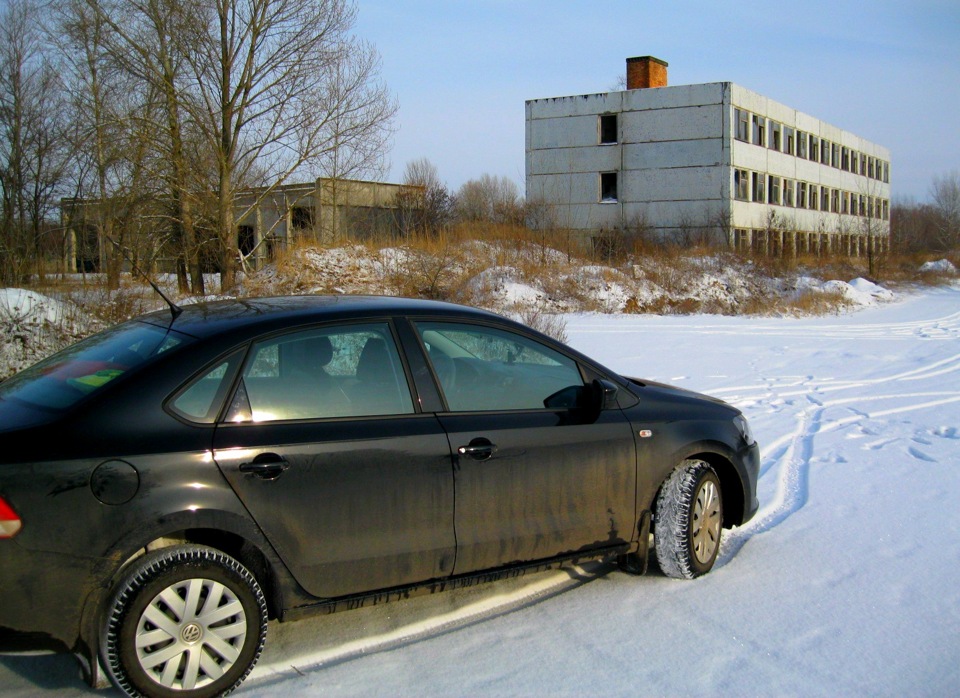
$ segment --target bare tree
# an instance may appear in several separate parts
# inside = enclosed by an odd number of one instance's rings
[[[328,66],[325,89],[327,93],[323,103],[328,113],[328,123],[325,129],[329,136],[327,146],[321,150],[318,161],[309,168],[325,176],[330,204],[333,210],[328,233],[332,239],[337,239],[342,232],[339,228],[341,207],[349,205],[349,187],[345,192],[341,182],[348,179],[381,179],[387,168],[387,144],[393,132],[392,121],[398,107],[384,84],[377,80],[380,68],[379,56],[372,44],[348,38],[344,42],[344,57],[351,56],[348,60],[337,61]]]
[[[407,163],[402,181],[405,186],[397,195],[395,203],[400,216],[399,227],[404,234],[415,232],[435,234],[444,229],[449,223],[452,216],[452,201],[449,191],[441,181],[436,166],[426,158],[420,158]]]
[[[856,254],[866,255],[868,263],[868,274],[873,277],[879,276],[886,261],[886,256],[881,250],[887,247],[890,239],[889,204],[880,196],[881,188],[879,183],[871,179],[866,179],[860,183],[856,209],[850,212],[857,215],[853,228],[854,238],[851,242]]]
[[[522,224],[523,220],[522,204],[517,185],[507,177],[484,174],[479,179],[466,181],[457,192],[455,207],[458,218],[467,221],[481,221],[499,223]]]
[[[348,36],[357,16],[354,3],[342,0],[194,0],[203,9],[196,24],[180,37],[182,53],[190,65],[197,98],[193,114],[217,166],[217,230],[221,251],[222,288],[234,287],[238,256],[235,203],[238,188],[248,184],[255,167],[266,179],[261,199],[296,172],[319,172],[325,168],[334,178],[378,171],[382,161],[385,139],[397,106],[378,79],[379,59],[373,47]]]
[[[178,251],[177,274],[181,292],[187,292],[187,272],[190,280],[189,290],[197,294],[205,293],[201,270],[195,217],[196,173],[190,165],[186,148],[189,111],[194,99],[188,80],[187,64],[183,52],[184,45],[195,33],[204,16],[199,3],[192,0],[84,0],[111,31],[105,35],[105,45],[113,60],[130,76],[139,81],[148,97],[160,107],[157,111],[149,109],[144,114],[159,117],[152,130],[155,140],[153,145],[162,154],[167,164],[166,179],[174,242]]]
[[[900,253],[910,253],[938,249],[939,229],[939,216],[933,206],[928,203],[918,204],[915,200],[905,197],[897,197],[892,202],[890,212],[891,245]]]
[[[960,171],[955,170],[943,175],[935,176],[931,189],[931,197],[933,201],[933,205],[938,215],[938,242],[943,249],[952,249],[960,245]]]
[[[44,242],[51,228],[49,220],[54,210],[68,159],[58,74],[44,50],[40,24],[39,3],[31,0],[8,0],[0,11],[0,186],[2,190],[2,213],[0,217],[0,274],[6,281],[21,282],[32,262],[41,281],[44,274]]]
[[[106,41],[109,30],[101,15],[90,8],[86,0],[69,0],[54,7],[55,17],[51,34],[60,51],[66,88],[71,106],[73,149],[75,156],[75,204],[65,211],[81,243],[86,243],[87,231],[91,226],[96,230],[100,255],[104,260],[108,288],[118,288],[124,255],[137,257],[137,248],[127,249],[134,241],[130,238],[138,226],[135,220],[144,213],[137,208],[137,202],[143,198],[150,139],[140,128],[147,105],[137,83],[117,68],[107,49]]]

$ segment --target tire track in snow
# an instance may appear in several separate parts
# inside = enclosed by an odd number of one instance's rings
[[[869,396],[861,396],[821,402],[813,395],[807,396],[813,405],[797,414],[797,429],[775,440],[763,449],[761,456],[761,477],[776,466],[777,487],[773,500],[761,509],[750,522],[727,533],[723,540],[716,566],[721,567],[731,560],[747,541],[774,528],[802,508],[809,500],[809,474],[814,452],[814,444],[816,436],[870,420],[925,409],[929,409],[960,402],[960,391],[930,391],[906,394],[898,393]],[[894,400],[901,403],[895,407],[870,411],[858,410],[856,414],[827,422],[823,420],[825,411],[832,408],[858,405]],[[920,401],[901,404],[905,399]]]
[[[761,456],[761,479],[772,470],[777,478],[773,500],[761,509],[745,526],[732,530],[724,539],[717,565],[726,564],[749,539],[774,528],[803,507],[809,499],[809,477],[817,436],[870,420],[960,402],[960,390],[939,390],[869,394],[877,386],[936,379],[938,388],[945,384],[944,377],[960,374],[960,354],[955,354],[912,369],[878,377],[838,381],[816,381],[813,376],[782,376],[767,379],[761,385],[729,387],[712,392],[743,408],[773,407],[774,402],[800,397],[811,403],[796,415],[794,430],[764,445]],[[821,328],[821,336],[837,338],[869,338],[952,339],[960,337],[960,311],[938,318],[911,322],[865,325],[847,328]],[[859,407],[855,414],[825,422],[824,415],[829,408]],[[824,400],[824,395],[860,390],[857,396]],[[868,405],[877,407],[886,400],[900,403],[886,409],[866,409]]]
[[[772,395],[774,388],[769,378],[764,385],[728,387],[711,390],[710,394],[720,397],[737,406],[752,405],[770,398],[779,399],[806,396],[812,393],[821,394],[837,392],[902,381],[917,381],[940,377],[960,372],[960,353],[921,367],[889,376],[857,380],[814,383],[812,376],[807,376],[805,382],[799,380],[789,383],[783,383],[782,387],[792,388],[807,385],[804,389],[782,392]],[[741,391],[759,391],[757,392],[739,392]],[[791,380],[795,377],[785,377]]]

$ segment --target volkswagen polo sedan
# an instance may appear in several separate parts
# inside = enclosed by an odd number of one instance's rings
[[[645,380],[623,377],[559,342],[495,314],[445,303],[390,298],[305,296],[212,302],[148,314],[90,337],[0,384],[0,632],[8,641],[52,645],[77,653],[91,682],[104,670],[116,687],[132,695],[197,697],[227,694],[247,676],[264,646],[268,619],[290,620],[317,611],[450,587],[574,560],[610,557],[629,573],[644,573],[650,549],[666,576],[691,579],[709,571],[717,558],[722,529],[746,522],[757,510],[758,448],[740,411],[718,400]]]

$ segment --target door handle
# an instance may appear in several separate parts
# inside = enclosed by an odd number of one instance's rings
[[[467,456],[473,459],[482,461],[491,458],[494,453],[498,450],[496,445],[485,439],[479,438],[471,441],[468,445],[460,446],[457,450],[458,454],[462,456]]]
[[[282,457],[277,454],[271,453],[262,453],[255,457],[252,462],[241,463],[238,470],[242,473],[247,473],[266,480],[273,480],[280,476],[283,472],[289,468],[289,463]]]

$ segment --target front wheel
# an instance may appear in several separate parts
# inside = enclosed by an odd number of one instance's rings
[[[114,684],[128,695],[173,698],[205,698],[227,694],[240,684],[256,663],[265,642],[267,622],[267,607],[261,588],[251,573],[235,559],[215,549],[201,546],[176,546],[151,553],[138,561],[118,585],[106,612],[101,641],[101,657]]]
[[[723,517],[722,496],[719,480],[712,467],[703,460],[687,459],[677,467],[663,485],[657,499],[654,538],[657,559],[661,569],[668,577],[691,579],[707,573],[712,569],[719,551]]]

